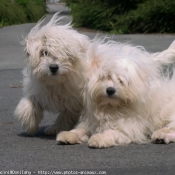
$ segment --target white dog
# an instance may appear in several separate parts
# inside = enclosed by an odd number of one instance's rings
[[[23,90],[24,96],[19,103],[15,111],[15,115],[21,122],[27,133],[27,134],[32,135],[37,132],[40,122],[43,117],[43,111],[48,111],[54,113],[60,113],[54,125],[45,130],[45,134],[54,134],[62,130],[68,130],[72,129],[78,120],[78,118],[82,109],[82,98],[80,94],[81,90],[80,84],[83,82],[83,77],[82,72],[84,68],[84,60],[87,49],[90,42],[88,38],[72,29],[70,25],[58,25],[59,20],[57,13],[52,18],[49,23],[40,28],[43,20],[39,22],[30,32],[24,42],[26,51],[28,56],[27,65],[23,72],[24,79],[23,82]]]
[[[110,43],[105,44],[94,43],[88,54],[89,59],[86,75],[85,74],[86,82],[84,88],[84,100],[85,108],[83,112],[79,123],[76,128],[68,132],[64,131],[57,135],[57,139],[58,143],[65,143],[74,144],[83,142],[88,140],[88,145],[91,147],[100,148],[109,147],[117,145],[128,144],[132,142],[137,143],[146,143],[152,141],[159,143],[163,141],[167,143],[175,141],[175,92],[175,75],[170,72],[165,73],[161,71],[162,64],[168,63],[172,62],[173,55],[168,56],[169,50],[152,55],[148,53],[141,48],[118,43]],[[163,57],[162,57],[158,54],[163,54]],[[171,45],[169,49],[173,49]],[[153,61],[153,57],[156,61]],[[163,58],[167,58],[164,61]]]

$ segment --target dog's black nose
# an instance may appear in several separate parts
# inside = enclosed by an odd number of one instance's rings
[[[114,95],[116,91],[115,88],[111,87],[109,87],[106,89],[106,94],[107,92],[108,96],[110,96]]]
[[[58,67],[59,68],[57,64],[51,64],[49,67],[51,72],[54,74],[58,71]]]

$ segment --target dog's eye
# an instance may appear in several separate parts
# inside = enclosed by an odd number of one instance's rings
[[[122,85],[124,85],[124,83],[119,77],[118,79],[119,83]]]
[[[72,64],[73,62],[74,61],[72,57],[69,57],[68,59]]]
[[[27,53],[27,57],[31,56],[30,55],[28,51]]]
[[[105,76],[100,76],[99,79],[101,81],[103,81],[105,78]]]
[[[109,75],[107,75],[107,79],[110,80],[111,80],[111,76]]]
[[[40,52],[40,56],[45,57],[43,56],[48,56],[49,52],[48,54],[48,51],[43,50]]]

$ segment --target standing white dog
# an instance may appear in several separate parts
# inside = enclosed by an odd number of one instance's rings
[[[86,76],[85,74],[86,81],[84,89],[84,100],[85,108],[83,112],[79,123],[76,128],[68,132],[62,132],[57,135],[57,141],[63,143],[68,143],[73,144],[80,143],[87,140],[90,147],[100,148],[113,146],[117,145],[128,144],[132,142],[137,143],[146,143],[150,141],[154,141],[158,143],[163,141],[166,143],[175,142],[175,91],[175,77],[173,69],[165,74],[161,70],[161,65],[164,63],[172,62],[172,55],[165,60],[158,54],[153,55],[155,60],[160,60],[158,61],[154,61],[152,55],[140,48],[118,43],[110,43],[104,44],[94,43],[88,54],[88,66]],[[164,51],[164,53],[169,53],[168,51]],[[89,140],[87,139],[91,136]]]
[[[78,120],[78,118],[82,109],[82,98],[80,94],[81,90],[80,84],[84,81],[83,78],[82,72],[84,68],[84,64],[85,54],[88,48],[90,42],[88,38],[72,29],[70,25],[58,25],[59,20],[58,14],[55,14],[49,23],[40,28],[43,20],[39,22],[30,32],[25,40],[25,49],[28,56],[27,65],[23,72],[24,79],[23,82],[23,90],[24,96],[19,103],[15,111],[15,115],[21,122],[27,133],[27,134],[32,135],[37,132],[40,122],[43,117],[43,111],[45,110],[54,113],[60,113],[54,125],[45,129],[45,133],[50,135],[63,130],[68,130],[72,129]]]

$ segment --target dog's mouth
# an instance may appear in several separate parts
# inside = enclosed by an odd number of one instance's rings
[[[108,98],[111,99],[116,99],[116,95],[112,95],[112,96],[107,95]]]
[[[97,104],[106,105],[112,103],[112,104],[115,103],[119,103],[117,101],[119,100],[117,96],[116,95],[110,96],[106,95],[102,95],[97,97],[96,96],[95,100]]]
[[[120,100],[117,99],[119,98],[114,97],[112,98],[104,98],[98,101],[98,103],[97,103],[99,108],[102,110],[111,109],[115,108],[119,106],[120,106]]]
[[[59,73],[55,72],[57,73],[51,73],[51,76],[55,76]]]

